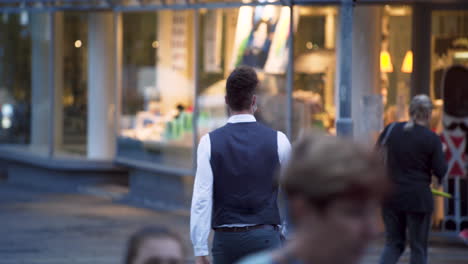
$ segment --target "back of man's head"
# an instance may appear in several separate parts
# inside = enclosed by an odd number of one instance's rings
[[[299,195],[305,196],[311,203],[316,205],[325,206],[336,197],[341,197],[367,199],[381,199],[388,193],[389,183],[384,170],[382,163],[371,149],[355,143],[350,140],[309,131],[302,136],[294,145],[290,161],[287,166],[283,169],[280,181],[283,188],[290,196]]]
[[[259,82],[257,75],[254,69],[250,67],[246,66],[240,66],[233,71],[230,75],[227,80],[226,87],[226,102],[232,110],[237,111],[249,110],[252,103],[252,99]]]

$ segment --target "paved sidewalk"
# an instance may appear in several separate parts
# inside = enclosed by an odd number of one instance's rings
[[[37,263],[52,264],[79,264],[88,263],[99,264],[122,263],[125,245],[127,239],[131,233],[143,226],[158,224],[169,226],[177,230],[182,234],[188,234],[188,217],[184,216],[158,212],[151,210],[136,208],[114,203],[109,199],[88,195],[55,193],[36,191],[26,188],[11,186],[0,183],[0,264],[33,264]],[[188,236],[184,236],[186,244],[188,245]]]
[[[183,236],[188,252],[192,253],[189,241],[189,219],[188,215],[170,213],[131,207],[113,202],[110,196],[104,196],[44,192],[23,187],[13,186],[0,182],[0,264],[113,264],[122,263],[125,242],[130,234],[141,227],[156,224],[166,225],[180,232]],[[430,264],[468,264],[468,247],[461,244],[451,244],[449,248],[443,243],[436,243],[430,249]],[[382,246],[382,241],[377,241],[370,248],[362,264],[378,263],[378,259]],[[400,263],[408,263],[408,252],[406,252]]]

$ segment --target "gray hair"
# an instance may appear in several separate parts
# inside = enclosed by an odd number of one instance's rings
[[[416,95],[412,100],[410,104],[409,112],[410,116],[410,120],[407,123],[404,128],[405,130],[409,130],[413,128],[414,126],[414,122],[417,121],[429,121],[433,106],[431,100],[428,95],[423,94],[419,94],[421,95]]]

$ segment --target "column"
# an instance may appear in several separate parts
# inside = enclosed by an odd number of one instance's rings
[[[31,35],[31,87],[32,91],[31,98],[31,127],[30,142],[33,152],[48,153],[49,141],[49,125],[52,120],[50,120],[50,91],[51,87],[50,76],[51,67],[50,63],[51,49],[51,38],[53,37],[51,25],[52,15],[48,13],[34,13],[30,15]]]
[[[115,119],[115,95],[114,91],[115,83],[115,59],[116,53],[115,36],[114,17],[112,12],[89,13],[88,34],[89,47],[88,68],[88,126],[87,155],[88,159],[107,160],[113,159],[115,155],[116,138],[114,129]]]
[[[64,77],[63,66],[63,56],[64,34],[64,16],[63,12],[55,12],[54,25],[54,69],[55,72],[54,77],[55,88],[54,89],[55,94],[53,98],[54,98],[54,130],[53,134],[54,138],[54,149],[60,149],[63,142],[63,126],[64,122],[63,115],[64,117],[63,94]]]
[[[412,39],[413,61],[413,70],[411,78],[411,95],[424,94],[430,95],[430,81],[431,59],[431,11],[429,5],[417,4],[413,8],[413,18],[412,29],[413,35]]]
[[[372,140],[372,132],[376,132],[381,128],[377,125],[381,123],[382,117],[379,113],[378,108],[382,109],[382,105],[381,98],[379,103],[379,97],[380,75],[380,57],[381,35],[381,18],[382,12],[381,7],[375,6],[360,6],[355,8],[354,13],[352,57],[353,55],[352,80],[352,113],[354,124],[354,138],[363,143],[370,143]]]
[[[352,97],[351,90],[352,84],[351,80],[352,56],[352,51],[353,29],[353,0],[342,0],[340,11],[340,18],[339,37],[337,53],[337,84],[336,88],[337,94],[337,116],[336,127],[338,136],[344,136],[348,137],[352,136],[353,130],[353,122],[351,114],[351,103]]]
[[[336,25],[335,12],[333,9],[329,9],[326,15],[325,28],[325,48],[333,51],[336,47],[336,36],[337,34],[336,29]],[[325,94],[324,98],[326,106],[333,106],[335,101],[334,95],[335,95],[333,86],[334,78],[334,74],[336,69],[332,67],[328,67],[326,73],[326,81],[325,79],[327,89],[325,89]],[[326,109],[327,112],[329,112],[333,109]]]

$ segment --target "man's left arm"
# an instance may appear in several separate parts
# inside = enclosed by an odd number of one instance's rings
[[[278,131],[277,146],[278,144],[278,154],[280,165],[280,167],[283,167],[289,160],[291,153],[291,145],[287,137],[284,133]],[[287,220],[288,218],[287,213],[288,215],[288,211],[286,203],[286,197],[280,192],[279,198],[280,204],[280,209],[282,212],[283,217],[281,229],[281,232],[284,240],[287,235],[290,227],[290,226]]]

